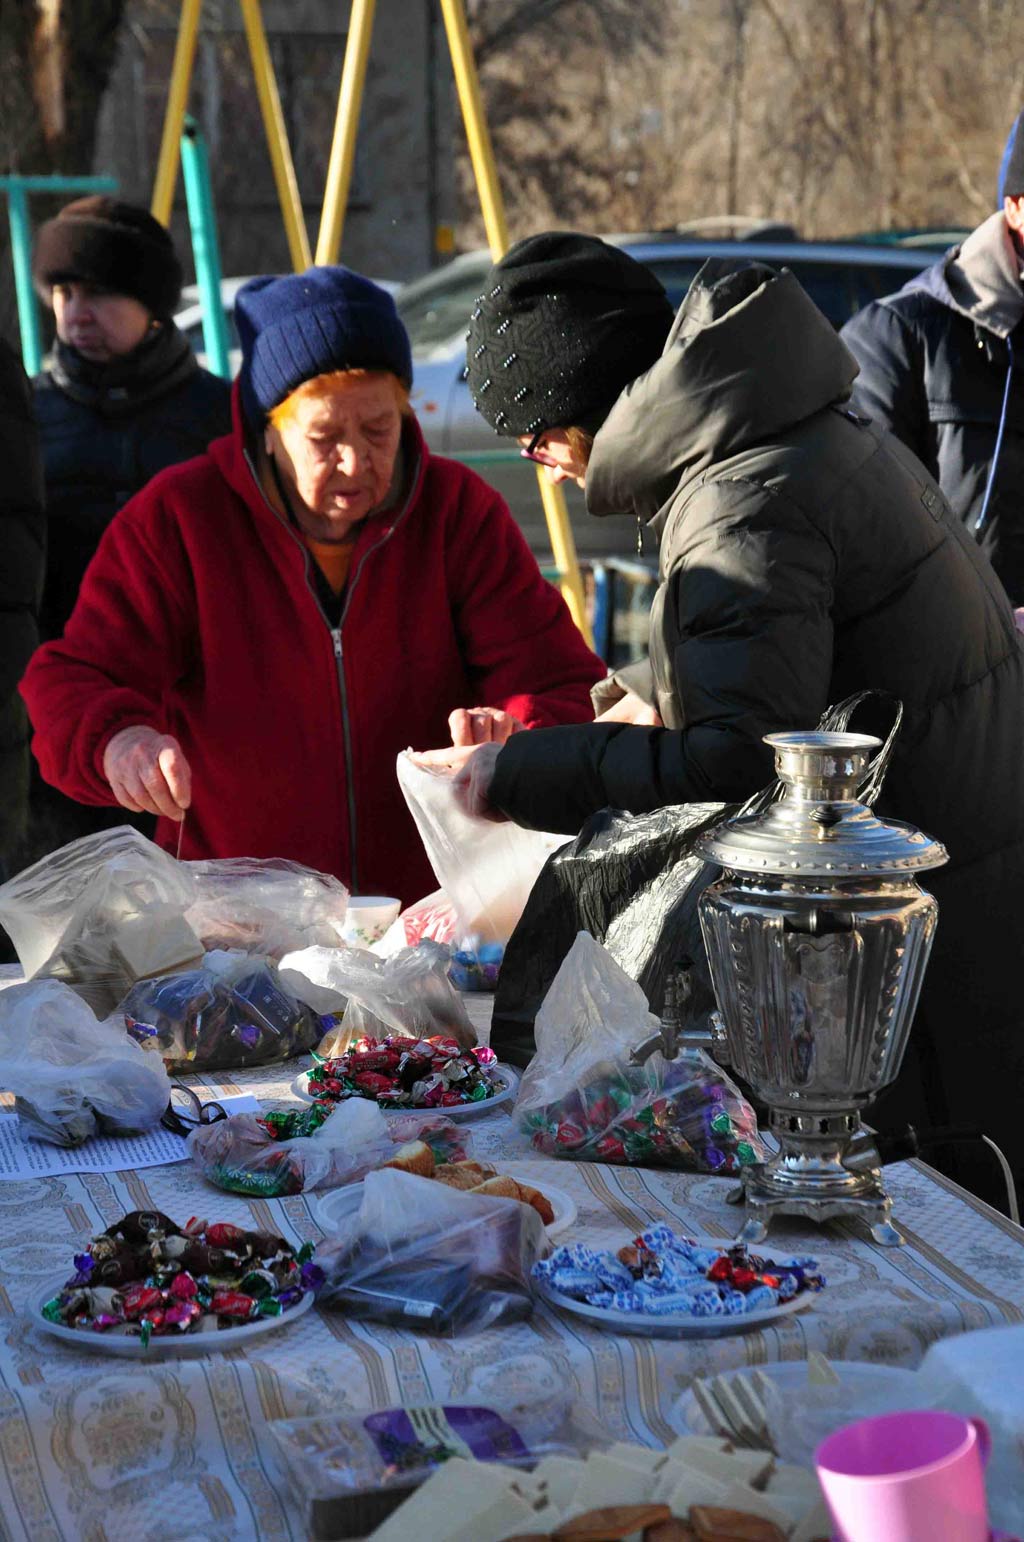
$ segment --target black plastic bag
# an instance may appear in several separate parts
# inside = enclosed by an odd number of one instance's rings
[[[642,988],[654,1013],[660,1017],[665,1009],[666,985],[685,971],[689,988],[680,1012],[681,1026],[707,1028],[715,1003],[697,912],[699,896],[720,870],[693,854],[698,837],[721,822],[732,808],[720,803],[690,803],[638,815],[605,809],[589,818],[575,841],[553,854],[541,872],[507,948],[495,1000],[491,1042],[501,1061],[527,1065],[535,1050],[533,1023],[547,991],[580,931],[589,932]]]

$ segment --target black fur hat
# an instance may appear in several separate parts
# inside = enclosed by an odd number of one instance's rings
[[[169,320],[179,303],[183,278],[181,265],[167,230],[145,210],[107,196],[93,195],[74,201],[41,226],[37,236],[33,261],[33,279],[43,299],[50,304],[53,284],[65,281],[88,281],[139,300],[158,320]]]

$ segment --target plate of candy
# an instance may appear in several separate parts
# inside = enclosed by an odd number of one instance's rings
[[[825,1283],[814,1258],[776,1258],[751,1252],[746,1245],[714,1239],[686,1237],[660,1222],[634,1238],[616,1253],[596,1251],[581,1244],[563,1245],[533,1266],[533,1281],[538,1294],[550,1304],[607,1330],[653,1337],[713,1337],[765,1327],[807,1307]]]
[[[52,1282],[30,1303],[29,1314],[38,1328],[82,1351],[130,1358],[185,1357],[234,1348],[280,1328],[310,1310],[323,1275],[311,1260],[311,1243],[296,1251],[282,1238],[224,1223],[211,1225],[194,1217],[181,1228],[158,1211],[128,1213],[74,1258],[74,1274]]]
[[[361,1038],[344,1055],[319,1062],[294,1080],[291,1091],[304,1101],[336,1103],[354,1096],[374,1100],[384,1114],[400,1114],[429,1108],[452,1119],[477,1117],[515,1098],[519,1078],[511,1068],[498,1063],[493,1051],[485,1045],[463,1051],[453,1040],[441,1037],[415,1040],[393,1034],[381,1039]]]

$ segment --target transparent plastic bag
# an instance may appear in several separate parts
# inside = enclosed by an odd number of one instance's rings
[[[551,1377],[550,1367],[538,1356],[529,1355],[500,1362],[502,1389],[479,1397],[473,1385],[457,1402],[334,1413],[272,1422],[268,1427],[308,1531],[316,1538],[363,1537],[388,1517],[442,1463],[460,1455],[525,1471],[546,1457],[579,1458],[607,1442],[607,1436],[577,1403],[575,1389],[562,1384],[538,1386],[538,1378]]]
[[[384,960],[368,950],[311,948],[281,960],[285,981],[320,1013],[343,1013],[340,1023],[330,1028],[316,1050],[320,1058],[337,1058],[363,1037],[380,1039],[393,1035],[417,1039],[439,1036],[453,1039],[462,1049],[470,1049],[478,1040],[463,1004],[447,977],[449,950],[433,943],[422,943]]]
[[[337,878],[284,859],[237,858],[188,862],[187,867],[195,886],[195,899],[185,917],[207,950],[239,949],[276,959],[287,953],[310,946],[337,946],[348,904],[348,891]]]
[[[454,944],[459,930],[459,924],[452,903],[443,890],[437,890],[404,910],[380,940],[373,945],[373,951],[381,957],[391,957],[403,948],[415,946],[425,940],[447,945]]]
[[[394,1170],[373,1171],[364,1179],[362,1204],[349,1229],[335,1241],[324,1244],[316,1256],[327,1277],[318,1302],[353,1319],[368,1319],[440,1335],[456,1335],[526,1318],[533,1312],[529,1271],[547,1247],[545,1228],[536,1210],[515,1200],[460,1192],[430,1180]]]
[[[156,1125],[169,1105],[171,1086],[162,1062],[145,1054],[126,1035],[117,1020],[99,1022],[87,1004],[65,983],[42,979],[0,991],[0,1086],[14,1093],[21,1135],[68,1147],[76,1146],[95,1134],[123,1134],[144,1131]]]
[[[766,1159],[754,1111],[728,1076],[703,1051],[686,1051],[670,1061],[657,1051],[638,1066],[630,1062],[631,1049],[658,1031],[659,1022],[649,1011],[642,990],[587,933],[580,933],[558,972],[536,1019],[537,1052],[523,1076],[514,1110],[519,1127],[545,1155],[628,1164],[659,1164],[724,1175]]]
[[[277,1141],[260,1118],[251,1114],[240,1114],[194,1129],[188,1139],[189,1153],[204,1177],[219,1187],[234,1192],[272,1197],[337,1186],[359,1179],[395,1152],[386,1120],[374,1104],[356,1099],[339,1105],[313,1134]]]
[[[398,780],[439,883],[452,902],[458,920],[460,938],[484,944],[505,944],[519,921],[533,885],[550,854],[565,843],[565,837],[523,829],[507,822],[496,822],[469,816],[456,801],[452,776],[448,771],[419,766],[407,751],[397,759]]]
[[[189,1153],[205,1179],[225,1190],[261,1197],[276,1197],[336,1187],[355,1181],[394,1156],[403,1144],[420,1140],[430,1145],[438,1161],[464,1160],[469,1141],[452,1121],[434,1115],[417,1115],[386,1121],[377,1106],[365,1100],[353,1099],[338,1105],[319,1125],[320,1110],[305,1109],[300,1112],[259,1117],[251,1114],[235,1115],[194,1129],[189,1138]],[[273,1131],[273,1119],[303,1132],[280,1138]]]
[[[119,1007],[129,1035],[145,1049],[159,1054],[171,1072],[246,1068],[296,1056],[310,1050],[323,1030],[315,1013],[288,990],[272,961],[247,953],[226,950],[210,952],[199,969],[142,980],[132,988]]]
[[[202,944],[183,919],[196,894],[189,869],[127,825],[81,838],[48,855],[0,887],[0,922],[10,935],[27,979],[56,978],[68,984],[102,1017],[113,1011],[135,980],[144,974],[183,965],[202,955]]]

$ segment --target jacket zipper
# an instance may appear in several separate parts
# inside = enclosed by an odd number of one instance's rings
[[[420,480],[420,459],[414,467],[406,499],[398,515],[382,537],[365,551],[348,586],[338,627],[334,629],[322,608],[310,578],[310,552],[293,530],[288,520],[275,509],[266,496],[249,452],[244,450],[244,458],[258,493],[268,510],[283,526],[303,554],[306,585],[330,634],[334,656],[342,718],[349,825],[349,871],[351,892],[358,895],[358,839],[354,787],[352,743],[341,630],[350,605],[352,593],[369,557],[389,541],[395,530],[408,513]]]
[[[331,633],[341,702],[344,750],[347,786],[347,802],[349,821],[350,850],[349,855],[350,888],[353,894],[359,894],[358,874],[357,823],[354,790],[351,730],[348,709],[347,688],[344,671],[342,636],[340,627],[331,629]]]

